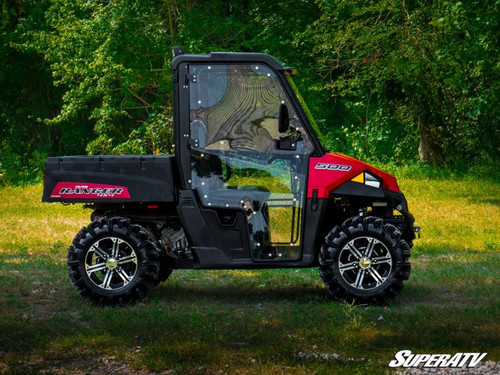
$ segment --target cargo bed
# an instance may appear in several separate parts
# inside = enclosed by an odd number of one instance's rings
[[[48,157],[46,163],[43,202],[111,202],[115,203],[126,202],[172,202],[176,200],[174,173],[174,157],[170,155],[164,156],[80,156]]]

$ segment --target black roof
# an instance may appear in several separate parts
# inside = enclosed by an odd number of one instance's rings
[[[286,70],[290,70],[292,69],[276,58],[272,56],[262,53],[234,52],[212,52],[208,54],[184,54],[174,57],[171,64],[172,69],[176,70],[179,64],[187,62],[190,63],[202,63],[206,62],[211,63],[262,63],[266,64],[275,70],[281,71]]]

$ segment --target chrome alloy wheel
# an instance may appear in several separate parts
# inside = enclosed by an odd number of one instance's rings
[[[376,288],[383,284],[390,275],[392,268],[392,258],[391,254],[385,245],[379,240],[373,237],[361,236],[352,240],[345,245],[340,252],[338,265],[340,273],[344,281],[352,287],[361,290],[368,290]]]
[[[97,286],[105,290],[116,290],[124,287],[131,282],[137,273],[138,267],[137,255],[134,249],[128,242],[116,237],[106,237],[96,241],[89,249],[85,258],[85,271],[90,280]]]

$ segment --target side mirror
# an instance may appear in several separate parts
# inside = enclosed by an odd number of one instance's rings
[[[285,104],[281,104],[280,107],[279,111],[278,124],[278,129],[280,133],[284,133],[288,131],[290,126],[289,117],[289,112],[287,107]]]

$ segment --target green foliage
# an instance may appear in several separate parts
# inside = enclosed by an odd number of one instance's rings
[[[4,184],[33,182],[42,176],[44,160],[48,154],[83,153],[89,138],[89,122],[80,118],[73,122],[63,121],[53,126],[46,125],[42,119],[54,117],[60,108],[63,91],[54,87],[49,68],[41,55],[19,44],[20,36],[26,28],[44,28],[43,18],[47,7],[47,2],[2,1],[2,22],[0,26],[0,85],[2,89],[0,93],[0,182]]]
[[[311,42],[321,71],[329,76],[322,88],[329,90],[344,113],[344,134],[349,135],[347,144],[356,155],[363,157],[375,155],[381,159],[414,160],[420,135],[421,157],[436,164],[451,164],[464,159],[470,163],[490,157],[498,157],[498,94],[498,32],[498,1],[467,2],[443,1],[436,2],[383,0],[374,2],[358,1],[332,1],[320,3],[322,15],[305,32],[303,38]]]
[[[135,143],[127,146],[131,133],[143,134],[144,128],[158,122],[158,115],[171,115],[171,88],[168,72],[171,40],[163,12],[155,12],[155,1],[90,2],[83,1],[54,1],[45,13],[48,30],[28,30],[23,36],[27,39],[22,46],[33,49],[42,55],[50,65],[55,85],[64,88],[63,105],[55,117],[46,120],[46,124],[57,124],[67,121],[73,121],[81,115],[93,123],[97,138],[87,145],[88,153],[110,153],[124,149],[140,150]],[[171,149],[169,144],[162,152]],[[169,126],[168,120],[164,125]]]
[[[202,53],[219,50],[265,52],[277,56],[300,71],[294,80],[318,123],[327,148],[377,162],[403,164],[414,163],[420,159],[434,164],[468,168],[498,161],[499,78],[498,0],[460,2],[445,0],[437,2],[384,0],[380,1],[292,1],[257,0],[243,1],[201,0],[128,0],[124,1],[48,0],[29,2],[18,0],[2,0],[0,8],[0,121],[0,171],[4,183],[27,181],[39,175],[44,155],[122,153],[169,153],[173,151],[172,124],[173,109],[170,72],[171,46],[185,45],[187,52]]]
[[[163,153],[170,154],[174,153],[174,144],[172,118],[164,114],[152,113],[138,128],[133,130],[126,141],[120,144],[112,150],[112,153],[123,154],[159,154]],[[89,144],[89,148],[92,148],[93,144]]]

